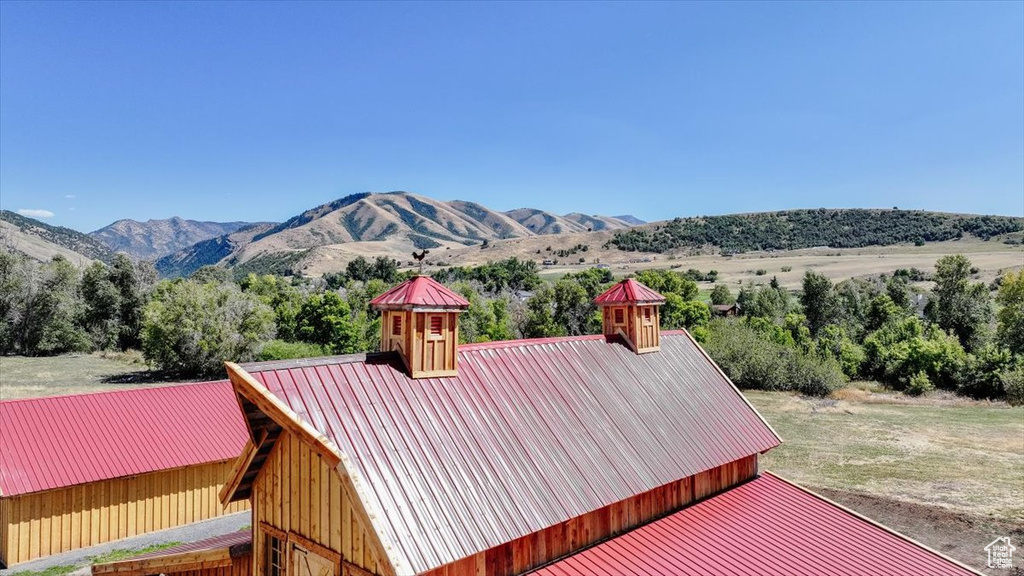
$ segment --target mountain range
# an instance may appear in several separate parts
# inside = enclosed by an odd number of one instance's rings
[[[94,260],[110,261],[118,251],[139,259],[151,259],[164,277],[185,276],[208,264],[231,268],[237,276],[252,272],[315,276],[340,271],[354,258],[384,256],[398,259],[405,266],[413,266],[411,252],[429,249],[428,266],[469,265],[513,256],[561,265],[618,264],[653,261],[663,254],[670,260],[689,254],[787,250],[826,246],[840,248],[948,241],[970,236],[986,240],[1001,236],[1007,244],[1020,244],[1024,218],[957,214],[897,209],[817,209],[681,218],[648,224],[630,215],[609,217],[576,212],[560,215],[528,207],[501,212],[471,201],[441,201],[407,192],[355,194],[311,208],[280,223],[202,222],[177,218],[145,221],[121,220],[89,234],[47,224],[7,211],[0,211],[0,243],[43,261],[59,255],[84,264]]]
[[[119,220],[109,225],[88,234],[98,240],[115,252],[123,252],[137,259],[154,259],[186,248],[202,241],[232,233],[249,224],[245,222],[215,222],[188,220],[177,217],[166,219],[152,219],[144,222],[128,219]]]
[[[560,215],[529,208],[500,212],[469,201],[441,201],[406,192],[355,194],[312,208],[277,225],[249,227],[205,241],[157,260],[157,269],[164,275],[187,274],[205,265],[219,264],[262,272],[291,271],[298,260],[317,250],[336,256],[340,266],[356,256],[385,255],[404,259],[412,250],[468,247],[503,239],[627,229],[632,225],[623,219],[578,213]]]

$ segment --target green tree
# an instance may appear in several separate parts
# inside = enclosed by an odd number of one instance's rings
[[[278,338],[287,342],[293,342],[298,340],[298,315],[305,298],[302,292],[285,278],[274,275],[257,275],[251,272],[239,283],[243,292],[254,295],[274,311]]]
[[[692,300],[685,300],[677,294],[671,293],[665,295],[666,301],[661,310],[661,322],[662,328],[667,330],[684,328],[690,329],[700,326],[707,326],[711,319],[710,308],[704,303]]]
[[[933,293],[933,299],[929,304],[926,311],[930,319],[944,330],[952,332],[968,350],[980,345],[985,331],[992,318],[991,299],[987,288],[983,283],[971,284],[969,280],[971,264],[962,254],[943,256],[936,262]]]
[[[711,303],[715,305],[730,305],[736,303],[736,298],[725,284],[715,284],[715,285],[710,294]]]
[[[894,303],[888,294],[880,294],[871,300],[865,322],[865,326],[867,330],[872,331],[876,330],[888,323],[902,318],[906,316],[906,310]]]
[[[28,338],[24,345],[25,353],[36,355],[51,355],[69,352],[89,350],[90,344],[88,336],[81,327],[81,321],[83,306],[78,290],[79,284],[79,274],[77,268],[63,257],[57,256],[42,266],[39,290],[30,303],[30,312],[25,316],[32,320],[26,331]]]
[[[346,265],[346,275],[350,280],[363,281],[369,280],[373,271],[373,267],[365,257],[361,256],[358,256]]]
[[[33,292],[37,274],[31,262],[23,255],[0,245],[0,353],[8,353],[16,351],[21,341],[22,320],[26,311],[26,306]]]
[[[566,335],[566,329],[555,320],[554,310],[555,306],[555,290],[549,286],[544,286],[537,290],[526,302],[526,316],[522,331],[525,338],[536,338],[560,336]]]
[[[748,316],[758,317],[770,319],[782,319],[791,310],[792,304],[789,294],[783,288],[774,288],[770,286],[761,286],[756,291],[753,301],[748,304],[744,307],[744,314]]]
[[[566,334],[572,336],[590,334],[600,331],[601,321],[597,309],[587,291],[581,284],[571,279],[562,278],[553,285],[554,315],[554,321],[564,328]]]
[[[682,274],[669,270],[662,270],[650,269],[641,271],[636,274],[636,280],[662,295],[677,294],[685,300],[697,300],[699,289],[696,282]]]
[[[996,300],[1000,308],[997,314],[997,336],[1000,343],[1014,353],[1020,355],[1024,355],[1024,269],[1015,272],[1007,272],[1001,278]]]
[[[809,270],[805,272],[800,299],[811,335],[816,336],[824,326],[837,322],[839,312],[839,304],[831,280],[819,273]]]
[[[112,282],[108,268],[103,262],[95,262],[83,271],[81,283],[81,292],[84,303],[84,311],[82,319],[83,326],[89,335],[95,348],[102,349],[111,349],[117,346],[120,330],[121,296],[117,286]]]
[[[347,302],[334,292],[311,294],[302,305],[297,316],[298,336],[302,341],[321,345],[334,354],[345,354],[359,352],[360,337],[352,322],[350,307]]]
[[[199,283],[186,280],[162,281],[154,289],[152,298],[145,308],[142,333],[142,348],[144,356],[151,365],[169,372],[190,376],[223,374],[222,363],[227,360],[239,362],[253,361],[257,358],[263,345],[274,337],[275,329],[273,311],[256,296],[242,293],[235,284]]]

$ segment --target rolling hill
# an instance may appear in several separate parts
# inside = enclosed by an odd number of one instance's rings
[[[6,210],[0,210],[0,241],[6,246],[39,261],[48,261],[58,254],[77,264],[87,264],[94,259],[110,263],[115,253],[98,240],[80,232],[66,227],[55,226]]]
[[[229,235],[223,235],[164,257],[158,261],[157,268],[165,275],[185,274],[204,265],[220,263],[232,267],[248,265],[255,270],[278,271],[293,269],[306,257],[337,257],[340,266],[356,256],[382,254],[404,259],[412,250],[468,247],[502,239],[529,237],[545,234],[581,233],[590,230],[618,230],[627,228],[630,224],[614,218],[576,214],[561,216],[529,208],[502,213],[468,201],[441,201],[405,192],[355,194],[312,208],[281,223],[250,234],[251,228]]]
[[[153,219],[143,222],[127,219],[122,219],[88,234],[104,244],[112,251],[125,253],[137,259],[156,259],[189,247],[203,241],[235,232],[249,223],[243,222],[213,222],[188,220],[177,217],[166,219]]]
[[[571,213],[562,216],[527,207],[502,213],[473,202],[436,200],[405,192],[351,195],[311,209],[278,224],[255,225],[202,242],[160,259],[156,265],[163,275],[186,275],[204,265],[217,264],[232,268],[240,275],[248,272],[311,275],[340,271],[354,258],[385,256],[398,259],[403,265],[412,266],[410,252],[429,249],[428,266],[467,265],[512,256],[558,265],[621,264],[652,261],[665,254],[670,259],[695,254],[739,254],[745,252],[821,248],[853,248],[939,242],[967,237],[984,239],[1024,230],[1024,218],[954,214],[909,210],[817,209],[685,218],[630,227],[633,216],[608,217]]]

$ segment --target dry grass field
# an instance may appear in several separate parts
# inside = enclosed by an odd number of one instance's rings
[[[1024,410],[999,403],[977,402],[945,396],[918,399],[848,390],[836,395],[844,400],[807,398],[784,393],[746,392],[747,397],[783,438],[784,444],[768,453],[762,460],[763,467],[806,486],[978,569],[983,569],[986,561],[983,547],[998,536],[1009,535],[1014,541],[1024,541]]]
[[[85,393],[138,387],[166,385],[169,381],[159,375],[148,371],[138,358],[123,355],[109,356],[97,353],[44,357],[0,356],[0,400]]]
[[[478,247],[433,248],[427,259],[432,265],[425,266],[426,272],[448,265],[471,266],[513,257],[541,262],[546,259],[558,259],[547,250],[568,249],[578,244],[588,245],[588,250],[559,260],[559,265],[543,266],[542,276],[551,279],[600,264],[609,266],[617,278],[645,268],[715,270],[719,271],[719,281],[734,286],[744,282],[766,283],[774,276],[786,288],[799,288],[805,270],[812,269],[836,281],[855,277],[889,273],[900,268],[916,268],[930,272],[938,258],[950,254],[965,254],[979,270],[978,280],[988,282],[995,278],[1001,270],[1024,267],[1024,246],[1005,244],[997,238],[987,241],[973,238],[915,246],[911,244],[850,249],[816,248],[789,251],[753,252],[724,257],[716,251],[698,253],[652,254],[603,249],[602,245],[612,236],[612,231],[540,236],[494,241],[485,249]],[[384,242],[359,242],[325,246],[316,249],[302,261],[302,274],[313,277],[343,270],[348,261],[358,256],[371,257],[385,255],[398,258],[403,267],[409,267],[410,255],[398,251],[399,244]]]

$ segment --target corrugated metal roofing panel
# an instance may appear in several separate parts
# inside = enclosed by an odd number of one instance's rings
[[[190,465],[226,460],[238,456],[247,437],[247,431],[229,381],[205,383],[53,397],[0,401],[0,494],[7,496],[33,492]]]
[[[530,576],[616,576],[657,574],[661,576],[790,576],[828,574],[834,576],[876,576],[916,574],[935,576],[969,575],[973,572],[901,536],[870,523],[796,486],[769,474],[756,479],[680,511],[532,572]]]
[[[134,561],[178,555],[182,554],[215,550],[238,548],[244,549],[245,545],[252,545],[252,529],[244,529],[238,531],[172,547],[132,557],[130,561]]]
[[[349,361],[311,366],[247,368],[254,377],[337,446],[352,465],[348,472],[369,490],[367,505],[386,541],[394,543],[402,560],[418,574],[668,483],[771,448],[780,440],[686,334],[665,332],[660,354],[637,355],[614,337],[594,336],[460,346],[458,377],[414,380],[407,377],[399,360]]]
[[[664,296],[632,278],[627,278],[614,285],[606,291],[595,298],[594,303],[600,305],[604,305],[630,303],[663,303],[665,300]]]
[[[371,300],[370,304],[380,309],[389,308],[399,308],[413,306],[419,306],[427,308],[460,309],[468,308],[469,302],[462,297],[428,276],[417,276],[404,282]]]

